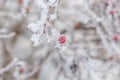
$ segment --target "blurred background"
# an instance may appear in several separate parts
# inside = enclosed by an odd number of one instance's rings
[[[68,48],[64,50],[64,52],[60,55],[57,49],[52,46],[53,45],[45,44],[44,42],[39,45],[34,47],[33,43],[30,39],[33,33],[32,31],[27,28],[28,24],[32,22],[40,20],[42,10],[41,5],[41,1],[56,1],[54,0],[0,0],[0,80],[120,80],[120,67],[119,63],[120,59],[119,53],[120,55],[120,42],[119,38],[120,30],[120,0],[60,0],[59,7],[52,7],[51,10],[55,8],[59,8],[58,10],[57,19],[54,21],[52,21],[57,28],[61,34],[66,35],[67,40]]]

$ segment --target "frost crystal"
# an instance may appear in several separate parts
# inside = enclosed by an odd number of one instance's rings
[[[53,41],[52,37],[48,36],[47,37],[47,43],[49,43]]]
[[[57,18],[57,14],[55,13],[50,16],[51,20],[55,20]]]
[[[46,20],[47,18],[48,9],[46,9],[42,11],[41,14],[41,20]]]
[[[56,39],[59,37],[60,33],[57,29],[52,29],[52,32],[51,30],[53,38]]]

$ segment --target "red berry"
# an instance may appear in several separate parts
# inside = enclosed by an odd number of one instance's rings
[[[118,35],[115,34],[113,37],[114,41],[118,41]]]
[[[67,36],[61,35],[58,40],[60,44],[61,43],[62,44],[66,42],[66,37]]]
[[[76,28],[74,29],[79,29],[80,27],[80,22],[76,22],[74,26]]]
[[[114,56],[110,56],[109,59],[109,60],[113,60],[114,58]]]
[[[28,13],[29,13],[30,10],[29,7],[26,7],[25,9],[27,14]]]
[[[24,0],[18,0],[18,2],[20,5],[23,1]]]
[[[109,12],[110,14],[114,14],[115,12],[114,8],[113,10],[112,8]]]
[[[24,72],[24,68],[22,66],[21,68],[20,66],[19,73],[23,73]]]

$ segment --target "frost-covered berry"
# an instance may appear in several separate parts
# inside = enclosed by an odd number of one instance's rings
[[[110,56],[109,59],[109,60],[113,60],[114,58],[114,56]]]
[[[62,44],[66,42],[66,37],[67,36],[61,35],[58,40],[60,44],[61,43]]]
[[[26,7],[25,9],[27,14],[28,13],[29,13],[30,10],[29,7]]]
[[[109,12],[110,14],[114,14],[115,12],[114,8],[113,10],[112,8]]]
[[[24,68],[22,67],[20,67],[19,72],[21,75],[24,71]]]
[[[79,29],[80,27],[80,22],[76,22],[74,25],[75,30],[76,29]]]
[[[24,0],[18,0],[18,2],[20,5],[23,1]]]
[[[119,39],[117,34],[116,33],[113,37],[114,41],[118,41],[118,39]]]

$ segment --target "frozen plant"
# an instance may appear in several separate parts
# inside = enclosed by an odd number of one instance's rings
[[[47,1],[41,0],[40,3],[42,11],[40,13],[40,19],[37,21],[33,22],[28,25],[28,27],[33,33],[32,38],[31,36],[31,41],[32,41],[34,46],[38,46],[40,43],[44,42],[43,40],[45,40],[45,44],[46,43],[55,43],[55,47],[58,48],[60,48],[60,46],[65,45],[66,40],[66,36],[60,35],[60,33],[56,26],[54,24],[55,20],[56,20],[58,15],[57,14],[59,8],[60,0],[51,0]]]
[[[34,80],[74,80],[119,80],[120,68],[119,64],[120,48],[120,39],[119,41],[120,33],[120,13],[119,9],[120,5],[119,0],[0,0],[0,58],[0,80],[29,80],[27,79]],[[14,60],[15,57],[19,58],[19,60]],[[28,30],[32,31],[32,35]],[[32,47],[37,46],[39,47]]]

